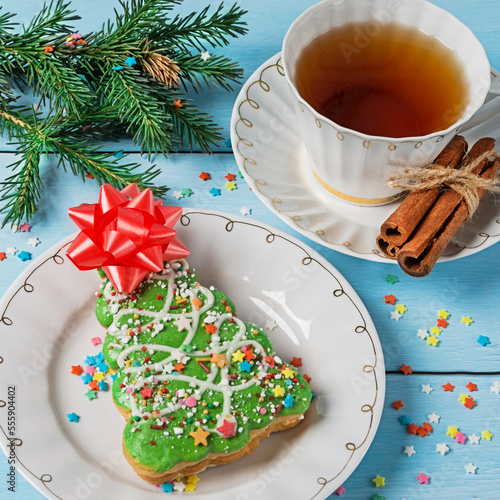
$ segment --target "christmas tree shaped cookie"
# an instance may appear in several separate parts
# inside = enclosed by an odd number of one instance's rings
[[[148,276],[132,294],[118,293],[108,279],[104,279],[97,300],[96,311],[99,322],[109,330],[102,350],[106,361],[117,373],[113,386],[114,402],[127,421],[123,437],[124,453],[131,465],[142,478],[155,484],[174,480],[177,476],[197,473],[208,467],[231,462],[255,450],[261,439],[273,432],[293,427],[300,422],[311,401],[312,393],[307,383],[294,366],[284,363],[274,352],[270,340],[264,332],[254,325],[240,320],[230,299],[221,291],[203,286],[185,260],[166,261],[163,271]]]

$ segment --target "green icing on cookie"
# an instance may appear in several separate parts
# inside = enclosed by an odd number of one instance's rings
[[[250,430],[266,427],[278,415],[303,414],[309,406],[312,394],[307,383],[294,367],[283,362],[275,355],[269,338],[261,329],[236,317],[234,305],[226,295],[213,288],[206,288],[198,283],[194,272],[185,261],[167,262],[162,274],[152,275],[131,295],[116,293],[108,280],[104,280],[97,301],[96,309],[97,319],[109,330],[102,349],[106,362],[118,372],[112,388],[114,401],[121,408],[131,414],[124,431],[124,443],[130,454],[142,465],[160,473],[167,471],[180,462],[203,460],[209,453],[234,452],[245,446],[250,439]]]

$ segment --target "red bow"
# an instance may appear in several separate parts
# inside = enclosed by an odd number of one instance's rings
[[[182,214],[182,207],[163,206],[161,200],[155,201],[150,188],[141,192],[134,183],[119,191],[106,183],[101,188],[98,204],[85,204],[69,209],[69,215],[81,230],[67,252],[67,256],[81,270],[88,270],[102,267],[118,292],[131,293],[150,272],[160,272],[163,268],[163,262],[167,260],[183,258],[189,255],[189,250],[175,237],[176,231],[172,228]]]

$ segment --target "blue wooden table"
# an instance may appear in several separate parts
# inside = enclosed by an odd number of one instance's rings
[[[345,484],[342,499],[368,499],[376,495],[390,499],[494,500],[500,498],[500,393],[500,356],[500,280],[499,246],[494,245],[469,257],[438,265],[429,277],[422,279],[409,278],[393,265],[366,261],[311,244],[347,278],[362,299],[373,319],[383,346],[387,372],[387,392],[381,424],[372,446],[359,466]],[[163,170],[160,180],[174,191],[190,188],[194,193],[174,202],[184,207],[214,208],[237,214],[243,206],[251,209],[250,218],[270,224],[306,241],[266,208],[240,178],[235,191],[224,190],[225,175],[239,170],[227,141],[213,156],[180,152],[167,159],[160,157],[153,159]],[[56,162],[50,157],[43,165],[44,189],[39,210],[33,221],[30,233],[14,232],[7,228],[0,231],[0,253],[10,247],[31,252],[33,260],[76,228],[67,216],[67,208],[97,199],[98,187],[92,180],[85,183],[56,169]],[[247,10],[248,35],[235,41],[222,52],[242,63],[246,77],[279,50],[289,23],[315,0],[239,0]],[[449,10],[473,30],[484,45],[493,67],[500,68],[500,4],[491,0],[434,0],[436,4]],[[235,93],[216,92],[197,96],[200,107],[213,114],[223,129],[223,135],[229,139],[229,124]],[[97,28],[105,18],[111,16],[115,1],[87,0],[73,4],[83,18],[76,27],[84,32]],[[5,457],[0,456],[0,498],[39,499],[43,497],[26,481],[19,476],[16,494],[8,493],[6,483],[7,465]],[[0,263],[0,296],[28,264],[12,254]],[[440,310],[449,311],[448,325],[437,348],[431,347],[416,334],[435,325]],[[43,4],[38,0],[2,0],[6,10],[17,11],[21,22],[26,22]],[[417,424],[431,421],[434,431],[424,438],[406,433],[403,415]],[[401,321],[391,320],[391,306],[385,303],[384,295],[395,295],[408,309]],[[0,144],[0,180],[6,177],[5,166],[14,161],[11,147],[5,138]],[[447,433],[449,426],[455,426],[469,437],[473,434],[480,437],[479,444],[457,444]],[[206,2],[191,0],[177,10],[185,13],[203,7]],[[458,400],[462,393],[473,396],[478,405],[470,410]],[[421,472],[431,477],[430,485],[420,485],[416,478]],[[222,195],[214,199],[208,192],[213,186],[222,188]],[[446,443],[450,450],[445,456],[436,451],[439,443]],[[413,373],[406,377],[400,370],[402,364],[410,365]],[[377,476],[385,478],[385,486],[376,487],[372,480]],[[201,171],[210,172],[212,180],[203,182],[199,177]],[[391,285],[386,279],[388,273],[397,275],[399,281]],[[475,474],[467,473],[465,466],[471,463],[477,467]],[[490,344],[483,346],[478,341],[480,335],[488,337]],[[399,411],[391,406],[399,399],[405,405]],[[121,143],[128,151],[138,151],[131,143]],[[37,246],[29,246],[29,237],[41,241]],[[468,326],[460,320],[468,316],[474,321]],[[455,386],[453,392],[443,390],[447,383]],[[477,385],[477,391],[470,390],[469,382]],[[3,344],[9,339],[0,338],[0,355]],[[107,145],[112,152],[118,145]],[[7,388],[0,388],[1,396]]]

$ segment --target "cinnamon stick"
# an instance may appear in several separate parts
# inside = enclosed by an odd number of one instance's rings
[[[415,232],[399,251],[397,255],[398,263],[403,271],[411,276],[420,277],[427,276],[459,227],[468,217],[468,208],[460,195],[451,189],[442,193]],[[486,138],[478,141],[467,155],[464,163],[469,164],[484,153],[493,149],[495,144],[494,139]],[[491,178],[496,175],[500,167],[499,161],[490,162],[486,159],[475,168],[473,173],[485,178]],[[478,189],[478,196],[484,195],[484,189]]]
[[[390,217],[381,225],[381,233],[377,239],[377,244],[382,252],[389,258],[395,258],[398,250],[409,238],[414,230],[439,196],[442,189],[438,187],[427,190],[426,192],[418,191],[410,193]],[[451,168],[456,168],[461,162],[467,150],[467,143],[463,136],[456,135],[435,160],[434,163]]]

